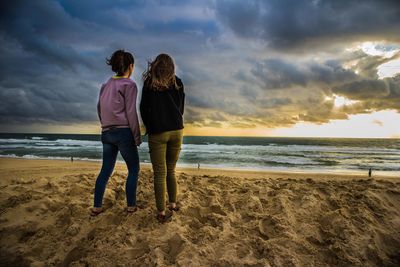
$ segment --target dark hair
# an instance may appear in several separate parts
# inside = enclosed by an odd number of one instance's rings
[[[145,85],[154,90],[166,90],[172,86],[179,90],[179,86],[177,84],[175,74],[175,66],[172,58],[167,54],[159,54],[154,61],[148,62],[148,66],[147,70],[143,74],[143,78]]]
[[[130,64],[134,64],[134,58],[132,54],[123,50],[118,50],[113,53],[111,57],[106,59],[106,64],[111,66],[113,72],[114,71],[117,75],[121,76],[126,72]]]

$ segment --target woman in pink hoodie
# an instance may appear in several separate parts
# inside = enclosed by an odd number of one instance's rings
[[[126,183],[127,211],[131,213],[137,211],[136,198],[136,194],[139,166],[139,158],[137,148],[141,142],[140,130],[136,108],[137,88],[136,84],[130,77],[134,69],[134,59],[131,53],[122,50],[118,50],[113,53],[110,59],[107,59],[107,63],[117,75],[112,77],[101,87],[99,99],[97,107],[102,129],[101,139],[103,146],[103,161],[101,170],[96,181],[94,197],[94,206],[91,211],[91,216],[96,216],[102,212],[102,202],[105,189],[108,180],[113,171],[119,150],[126,163],[129,172]]]

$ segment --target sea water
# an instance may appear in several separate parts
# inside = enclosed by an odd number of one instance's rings
[[[400,176],[400,139],[370,139],[336,138],[290,138],[268,137],[221,137],[199,136],[185,136],[178,165],[197,168],[199,163],[201,168],[241,169],[252,170],[334,172],[346,172],[365,173],[370,169],[381,174]],[[102,154],[102,146],[99,135],[57,134],[4,134],[0,135],[0,157],[7,157],[58,159],[68,159],[72,157],[76,160],[101,160]],[[145,136],[143,142],[138,149],[141,163],[150,163],[147,140]],[[122,161],[120,154],[117,159]]]

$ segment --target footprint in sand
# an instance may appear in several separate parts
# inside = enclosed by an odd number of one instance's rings
[[[168,240],[168,244],[169,248],[168,254],[172,263],[176,261],[176,258],[182,251],[185,247],[186,240],[180,235],[181,234],[176,233]]]
[[[228,215],[227,214],[222,208],[220,205],[213,205],[208,209],[206,209],[207,213],[214,213],[224,216]]]
[[[32,178],[29,178],[25,179],[12,179],[11,182],[13,184],[22,184],[26,185],[35,183],[36,181],[37,180]]]
[[[74,223],[68,227],[66,231],[66,234],[70,236],[75,236],[79,233],[80,229],[80,225],[76,223]]]
[[[135,242],[134,247],[126,250],[125,253],[130,259],[136,259],[141,257],[150,252],[150,248],[147,242],[143,241],[142,242],[136,243]]]
[[[122,186],[119,185],[114,188],[113,188],[115,200],[117,201],[119,200],[123,200],[125,198],[124,191],[124,190]]]
[[[116,201],[114,195],[111,194],[113,193],[105,191],[107,192],[106,193],[103,202],[103,207],[106,209],[111,209],[116,203]]]
[[[185,210],[187,215],[196,219],[203,225],[207,224],[212,226],[213,227],[218,227],[222,228],[223,226],[223,219],[227,214],[223,211],[221,206],[216,205],[212,205],[214,206],[204,208],[200,207],[189,207]]]
[[[258,224],[259,231],[262,237],[268,239],[274,238],[278,236],[282,233],[283,229],[283,228],[280,224],[278,219],[276,217],[272,216],[267,216],[259,221],[259,226]]]
[[[78,260],[83,258],[87,256],[87,252],[85,248],[81,245],[81,246],[74,247],[73,249],[68,252],[61,265],[62,266],[70,266],[71,263]]]
[[[13,208],[21,204],[27,203],[28,202],[32,199],[32,195],[29,193],[25,193],[18,195],[9,197],[5,203],[1,207],[2,209],[9,208]]]

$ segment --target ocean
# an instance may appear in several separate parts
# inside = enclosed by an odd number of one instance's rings
[[[370,167],[376,173],[387,175],[400,176],[400,139],[361,139],[339,138],[291,138],[269,137],[225,137],[185,136],[178,166],[191,167],[212,168],[253,170],[287,171],[306,172],[338,172],[367,173]],[[101,160],[102,154],[102,146],[99,135],[63,134],[10,134],[0,133],[0,157],[9,157],[35,159],[69,159],[73,156],[75,160]],[[140,162],[145,163],[150,163],[146,136],[139,149]],[[122,161],[120,154],[117,159]]]

